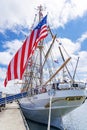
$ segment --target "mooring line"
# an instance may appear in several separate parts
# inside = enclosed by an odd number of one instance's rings
[[[48,125],[47,130],[50,130],[51,116],[51,106],[52,100],[52,96],[50,96],[50,101],[49,112]]]

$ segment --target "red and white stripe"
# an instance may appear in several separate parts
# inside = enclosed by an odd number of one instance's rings
[[[31,57],[35,50],[38,44],[38,42],[39,42],[47,36],[47,25],[43,25],[40,30],[38,29],[33,30],[30,35],[25,41],[22,46],[17,52],[13,58],[10,62],[8,66],[8,68],[6,78],[4,82],[4,86],[6,86],[8,81],[10,80],[17,79],[22,79],[23,74],[24,72],[29,59]]]

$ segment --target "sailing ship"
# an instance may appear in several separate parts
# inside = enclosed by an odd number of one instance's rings
[[[22,110],[22,111],[26,118],[37,122],[48,124],[49,116],[49,111],[51,108],[50,123],[51,125],[56,126],[61,129],[63,129],[62,122],[62,117],[68,113],[72,111],[84,103],[86,98],[86,92],[85,85],[84,83],[79,81],[80,80],[75,80],[78,65],[79,57],[76,64],[75,69],[71,70],[71,68],[69,62],[71,62],[71,57],[68,57],[68,56],[62,43],[60,43],[58,39],[56,37],[52,32],[49,26],[47,26],[47,30],[45,25],[45,28],[42,32],[44,33],[38,36],[39,40],[35,39],[39,42],[34,42],[34,46],[31,50],[30,54],[24,67],[23,75],[22,79],[23,79],[21,92],[27,91],[28,93],[28,97],[19,100],[20,106]],[[58,46],[59,52],[58,51],[59,58],[61,55],[62,60],[60,60],[60,63],[55,62],[54,56],[55,52],[54,45],[56,41]],[[42,6],[38,6],[39,12],[39,22],[38,26],[40,26],[40,30],[42,28],[41,24],[46,22],[46,19],[42,18]],[[50,36],[52,40],[50,43]],[[7,80],[7,78],[6,77],[5,84]],[[33,30],[37,29],[37,25],[35,29]],[[41,38],[41,35],[45,35],[43,36]],[[44,17],[47,18],[47,17],[48,16]],[[49,43],[50,45],[47,44]],[[70,71],[69,69],[70,66]]]

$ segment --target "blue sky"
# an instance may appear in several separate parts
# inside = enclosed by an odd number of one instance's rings
[[[87,15],[83,15],[83,17],[78,17],[77,19],[69,21],[69,22],[65,24],[64,28],[60,27],[58,29],[59,35],[62,37],[66,37],[74,41],[76,41],[83,33],[87,31]]]
[[[0,87],[1,91],[6,91],[6,92],[15,90],[14,87],[11,87],[13,84],[8,85],[5,89],[3,83],[6,73],[8,64],[15,53],[22,44],[24,39],[25,39],[26,35],[29,35],[30,28],[34,19],[35,13],[37,13],[36,9],[40,4],[43,5],[44,9],[43,14],[49,13],[48,14],[48,23],[52,29],[55,35],[56,34],[57,34],[57,38],[61,40],[64,44],[69,53],[69,54],[74,56],[76,54],[80,57],[79,70],[80,79],[86,82],[87,78],[87,1],[83,0],[57,0],[36,0],[34,1],[28,0],[22,1],[24,0],[2,0],[0,4],[0,52]],[[16,86],[15,88],[18,89]]]

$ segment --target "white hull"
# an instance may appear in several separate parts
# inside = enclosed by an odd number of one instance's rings
[[[61,127],[61,117],[78,107],[85,101],[86,94],[84,89],[80,90],[76,90],[77,89],[73,90],[57,90],[55,94],[52,99],[51,118],[51,125],[58,126],[60,129]],[[47,93],[43,93],[41,94],[35,95],[32,97],[28,97],[21,100],[20,101],[20,105],[23,112],[26,118],[30,119],[37,122],[46,123],[46,124],[48,123],[49,107],[50,96],[48,95],[48,91]],[[74,97],[74,99],[75,100],[68,100],[67,101],[68,97]],[[75,99],[77,97],[81,97],[80,101],[79,99]],[[55,123],[55,119],[56,120],[58,121],[56,125]]]

